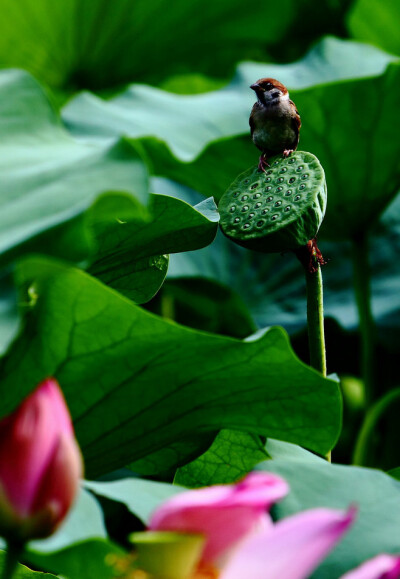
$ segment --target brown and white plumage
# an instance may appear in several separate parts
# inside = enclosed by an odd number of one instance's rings
[[[288,90],[281,82],[271,78],[264,78],[259,80],[250,87],[256,92],[257,100],[252,109],[249,121],[253,143],[262,151],[259,164],[261,171],[268,165],[268,158],[281,153],[287,158],[298,146],[301,123],[300,117],[295,105],[289,98]]]

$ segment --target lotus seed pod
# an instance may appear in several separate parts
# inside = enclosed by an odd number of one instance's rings
[[[257,170],[257,166],[252,167],[237,177],[222,197],[219,204],[220,222],[223,233],[238,244],[250,249],[267,253],[294,250],[306,245],[308,241],[316,236],[325,214],[327,193],[324,170],[316,157],[308,152],[297,151],[288,158],[284,158],[280,155],[269,159],[270,166],[265,173]]]

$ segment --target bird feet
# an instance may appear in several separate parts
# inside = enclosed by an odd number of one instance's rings
[[[293,149],[285,149],[283,152],[283,158],[287,158],[293,153]]]
[[[266,173],[265,168],[270,166],[268,162],[267,157],[265,153],[264,153],[260,156],[258,166],[258,171],[261,172],[261,171],[265,173]]]

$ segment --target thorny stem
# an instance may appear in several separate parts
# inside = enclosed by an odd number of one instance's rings
[[[358,311],[360,335],[361,335],[361,375],[364,385],[365,390],[366,406],[368,408],[374,400],[375,356],[375,330],[371,307],[371,284],[370,267],[368,259],[368,234],[365,232],[361,232],[352,240],[353,274],[353,283]]]

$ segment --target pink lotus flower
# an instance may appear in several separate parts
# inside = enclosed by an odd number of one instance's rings
[[[221,485],[185,492],[173,497],[162,505],[153,515],[149,523],[149,529],[155,531],[174,531],[204,534],[207,538],[203,554],[203,560],[207,562],[215,562],[238,542],[258,527],[269,527],[273,524],[266,511],[276,502],[283,498],[290,491],[287,483],[281,478],[273,474],[258,472],[254,472],[235,485]]]
[[[397,556],[385,554],[381,554],[364,563],[354,570],[342,576],[342,579],[396,579],[400,577],[400,556]]]
[[[274,524],[264,511],[286,494],[288,488],[284,480],[272,474],[258,472],[250,474],[238,484],[205,488],[186,492],[172,498],[156,510],[150,521],[150,530],[198,533],[205,535],[206,540],[202,558],[197,568],[188,579],[283,579],[306,579],[334,547],[351,525],[356,515],[356,509],[350,508],[347,512],[323,508],[309,510],[284,519]],[[395,579],[400,577],[400,557],[381,555],[342,577],[342,579]]]
[[[351,525],[355,516],[355,510],[351,509],[346,512],[320,508],[306,511],[283,520],[275,524],[272,529],[267,530],[247,539],[235,553],[221,573],[221,579],[242,579],[247,576],[252,579],[305,579],[329,553]]]
[[[80,451],[75,440],[70,415],[60,388],[54,379],[47,379],[40,384],[32,394],[27,397],[15,411],[0,421],[0,533],[10,539],[24,541],[34,538],[43,538],[53,533],[68,511],[76,494],[82,472],[82,461]]]

